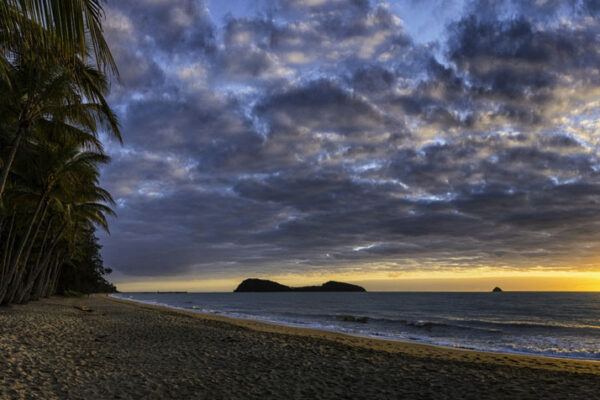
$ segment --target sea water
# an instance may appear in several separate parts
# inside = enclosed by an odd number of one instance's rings
[[[387,339],[425,343],[477,350],[600,360],[600,292],[513,292],[491,293],[423,293],[406,292],[334,293],[325,292],[309,293],[296,292],[292,293],[118,293],[114,297],[203,313],[249,319],[284,325],[312,328]]]

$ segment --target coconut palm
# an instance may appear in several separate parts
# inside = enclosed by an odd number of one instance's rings
[[[43,290],[48,284],[52,275],[48,270],[52,257],[62,250],[58,245],[65,234],[69,237],[69,232],[74,233],[78,228],[83,232],[89,232],[95,226],[100,226],[108,232],[107,215],[115,215],[113,209],[100,201],[108,201],[112,203],[112,199],[105,191],[92,183],[87,191],[70,191],[71,199],[54,199],[59,206],[60,211],[55,214],[48,220],[46,233],[39,245],[38,257],[35,262],[31,264],[27,277],[22,284],[13,301],[17,303],[27,302],[30,298],[38,299],[42,294]],[[52,221],[56,221],[55,229],[51,231]],[[33,291],[34,285],[37,290]]]
[[[65,68],[63,65],[42,60],[35,53],[16,56],[9,68],[10,86],[5,81],[0,88],[8,94],[0,100],[0,112],[6,122],[1,126],[5,142],[10,142],[9,151],[5,156],[0,177],[0,203],[3,195],[14,160],[24,141],[27,141],[36,125],[49,127],[59,124],[64,131],[77,136],[86,135],[97,147],[101,147],[96,138],[100,127],[121,141],[119,126],[115,115],[110,108],[104,96],[108,91],[108,82],[104,74],[95,68],[78,59],[74,59],[73,68]]]
[[[19,302],[51,294],[56,288],[64,267],[98,281],[99,275],[89,274],[89,268],[98,274],[98,247],[94,234],[97,225],[108,230],[106,216],[114,214],[109,206],[113,202],[110,194],[98,186],[99,166],[109,161],[97,136],[101,130],[121,140],[117,119],[105,99],[108,89],[107,70],[117,72],[114,62],[102,35],[102,0],[0,0],[0,122],[0,303]]]
[[[116,73],[117,69],[109,48],[104,38],[101,24],[103,16],[102,0],[0,0],[0,45],[3,49],[5,57],[0,63],[0,67],[6,67],[7,63],[6,53],[14,48],[27,49],[32,42],[41,43],[44,48],[57,47],[59,52],[48,51],[43,53],[44,57],[63,57],[70,58],[76,55],[84,59],[92,57],[100,70],[107,66],[112,72]],[[36,25],[44,30],[30,29]]]
[[[46,215],[51,203],[70,195],[69,191],[74,191],[79,198],[111,202],[112,198],[107,192],[97,187],[99,176],[98,165],[108,162],[109,157],[99,152],[88,150],[89,144],[59,130],[48,137],[48,133],[39,139],[35,146],[36,155],[22,162],[27,164],[18,169],[16,182],[20,183],[21,202],[25,202],[29,196],[31,207],[31,214],[28,218],[17,246],[11,259],[7,266],[4,277],[4,284],[0,289],[0,301],[12,302],[22,284],[22,279],[27,269],[29,257],[40,232],[44,224]]]

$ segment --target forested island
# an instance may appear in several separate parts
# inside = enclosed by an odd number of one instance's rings
[[[319,286],[290,287],[273,281],[253,278],[243,280],[233,292],[366,292],[366,289],[360,286],[342,282],[329,281]]]

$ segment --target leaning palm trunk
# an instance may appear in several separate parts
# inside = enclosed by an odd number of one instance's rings
[[[48,267],[49,262],[40,262],[40,264],[36,266],[36,268],[28,277],[27,281],[24,285],[22,290],[18,295],[15,302],[20,304],[28,302],[30,300],[35,300],[40,297],[36,290],[38,290],[41,285],[39,282],[44,278],[45,278]]]
[[[54,265],[46,285],[45,292],[43,297],[48,297],[56,293],[58,281],[60,275],[62,264],[62,257],[57,255]]]
[[[8,263],[10,259],[11,253],[14,243],[14,237],[16,236],[14,232],[16,215],[17,214],[13,213],[11,220],[9,229],[8,234],[5,240],[5,245],[2,260],[2,264],[0,270],[0,288],[5,280],[5,276],[8,267]]]
[[[28,300],[32,294],[32,290],[42,271],[45,270],[50,263],[50,260],[55,249],[67,225],[68,224],[64,223],[50,246],[47,250],[42,249],[40,252],[40,257],[42,253],[42,250],[48,253],[42,262],[39,260],[31,271],[29,275],[21,296],[17,298],[17,302],[21,303]]]
[[[43,263],[38,275],[25,298],[21,302],[33,300],[37,300],[43,296],[44,289],[47,281],[51,274],[53,265],[51,264],[51,260],[46,261],[48,262]]]
[[[48,203],[46,201],[45,204],[41,217],[40,217],[32,237],[30,239],[23,257],[20,261],[21,267],[17,269],[10,287],[5,298],[8,303],[12,303],[16,298],[20,288],[22,288],[24,284],[23,280],[23,276],[28,266],[29,257],[32,249],[36,240],[43,222],[48,207]]]
[[[42,295],[43,290],[47,277],[50,273],[51,265],[45,265],[41,272],[38,276],[35,282],[29,297],[29,300],[38,300]]]
[[[13,141],[11,151],[8,158],[5,163],[3,167],[2,174],[0,178],[0,205],[2,201],[3,195],[11,168],[13,164],[21,141],[24,135],[25,130],[22,124],[20,124],[15,137]]]
[[[54,270],[56,269],[59,256],[57,253],[53,258],[51,262],[46,269],[43,278],[38,283],[37,288],[34,295],[34,298],[39,298],[48,297],[49,295],[51,281],[54,274]]]
[[[5,216],[0,214],[0,238],[2,238],[6,221],[6,217]],[[1,209],[0,207],[0,211],[1,213]]]
[[[44,253],[46,249],[46,245],[48,240],[48,236],[52,226],[52,218],[50,218],[39,248],[36,263],[30,266],[29,272],[25,278],[21,289],[17,292],[15,301],[18,303],[27,302],[30,296],[31,289],[33,285],[41,267],[42,258]]]
[[[4,277],[4,281],[2,287],[0,287],[0,304],[5,302],[7,293],[12,282],[19,271],[18,269],[22,255],[25,250],[28,243],[31,233],[44,204],[46,196],[44,192],[38,203],[35,211],[28,226],[27,230],[19,245],[17,252],[12,259],[7,272]]]
[[[28,301],[31,296],[31,292],[33,285],[32,281],[35,282],[35,278],[40,274],[37,272],[41,267],[42,257],[45,252],[49,233],[52,225],[52,218],[50,220],[44,234],[38,253],[37,259],[34,265],[27,276],[26,281],[23,287],[23,290],[20,290],[17,294],[17,303],[24,303]]]
[[[45,297],[45,293],[54,267],[54,263],[53,259],[57,258],[55,254],[49,253],[47,258],[44,264],[41,272],[37,278],[33,288],[30,296],[30,300],[37,300],[42,297]]]

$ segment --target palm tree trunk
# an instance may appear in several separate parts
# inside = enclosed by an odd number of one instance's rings
[[[31,267],[29,273],[24,281],[24,284],[19,292],[17,292],[16,303],[22,303],[28,301],[31,293],[31,290],[40,271],[43,253],[46,251],[46,245],[48,241],[48,236],[52,226],[52,218],[50,218],[38,251],[37,261]]]
[[[2,237],[5,225],[6,219],[7,218],[3,215],[0,215],[0,238]]]
[[[63,263],[59,260],[57,260],[56,269],[55,269],[51,284],[49,293],[47,294],[47,298],[48,297],[57,293],[58,284],[60,275],[61,275]]]
[[[50,282],[58,255],[53,255],[53,260],[49,264],[46,269],[42,280],[40,280],[38,290],[36,290],[38,298],[48,297],[47,295]]]
[[[46,195],[45,196],[45,192],[41,197],[38,203],[35,211],[28,226],[26,233],[22,239],[18,249],[9,266],[7,274],[5,276],[5,281],[2,288],[0,286],[0,304],[6,301],[6,295],[13,278],[17,273],[20,262],[21,257],[23,253],[28,242],[29,237],[34,226],[38,216],[41,211],[44,204]]]
[[[42,295],[43,286],[50,267],[49,265],[45,265],[41,272],[38,276],[36,280],[32,289],[31,294],[29,300],[38,300]]]
[[[45,251],[49,233],[51,232],[53,218],[51,217],[48,222],[40,247],[37,259],[35,265],[35,269],[39,268],[43,255]]]
[[[51,262],[51,259],[56,256],[52,253],[49,254],[45,261],[43,262],[41,272],[38,277],[34,285],[34,287],[31,293],[30,300],[37,300],[42,297],[43,297],[47,283],[52,271],[53,265]]]
[[[8,240],[6,242],[5,251],[3,259],[2,268],[2,273],[0,281],[0,304],[2,304],[4,295],[10,281],[11,276],[9,272],[10,260],[12,259],[12,255],[16,242],[17,235],[16,222],[16,214],[14,214],[12,220],[11,229]]]
[[[33,235],[30,239],[23,257],[20,262],[22,268],[18,268],[16,273],[13,279],[13,283],[9,289],[8,294],[6,297],[8,303],[12,303],[16,298],[20,288],[21,290],[24,287],[23,276],[28,266],[28,262],[31,251],[34,245],[45,217],[49,204],[46,200],[43,210],[42,214],[36,227]]]
[[[53,267],[50,272],[47,280],[45,285],[45,289],[42,297],[48,297],[56,292],[56,287],[58,280],[59,271],[61,263],[61,257],[57,254]]]
[[[16,213],[14,213],[11,219],[9,231],[6,239],[1,268],[0,271],[0,288],[2,287],[5,280],[5,275],[7,268],[8,263],[10,259],[10,251],[14,243],[14,229],[15,223]]]
[[[12,148],[9,156],[3,168],[1,177],[0,178],[0,203],[1,203],[5,187],[8,180],[8,176],[16,155],[19,146],[22,139],[24,135],[24,127],[20,124],[15,137],[12,144]]]
[[[31,297],[33,287],[41,273],[50,263],[50,260],[55,249],[67,225],[66,221],[60,228],[58,233],[55,237],[47,251],[47,254],[42,262],[38,261],[35,267],[31,272],[29,276],[26,284],[24,288],[24,293],[22,297],[18,299],[17,303],[22,303],[25,296]]]

